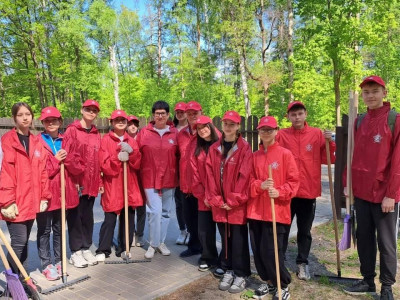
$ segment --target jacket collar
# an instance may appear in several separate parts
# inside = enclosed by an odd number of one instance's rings
[[[120,140],[116,135],[115,137],[114,131],[110,130],[108,134],[110,137],[112,139],[116,141],[120,141]],[[128,141],[129,137],[129,136],[126,131],[123,136],[123,140],[124,142]]]
[[[309,126],[307,122],[305,121],[304,127],[303,128],[299,130],[294,128],[293,125],[290,127],[290,130],[294,133],[298,133],[302,134],[308,132],[309,128]]]
[[[391,102],[383,102],[383,106],[376,109],[368,109],[367,112],[370,117],[374,118],[382,115],[388,113],[388,110],[389,112],[391,106],[390,103]]]
[[[80,120],[76,120],[76,121],[70,124],[69,126],[77,128],[77,130],[84,131],[86,131],[86,128],[83,128],[80,122]],[[89,133],[98,133],[97,127],[96,126],[92,124],[91,127],[91,129]]]

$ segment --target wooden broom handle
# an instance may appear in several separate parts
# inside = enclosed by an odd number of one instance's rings
[[[282,298],[281,286],[280,279],[280,272],[279,261],[278,250],[277,233],[276,222],[275,213],[275,209],[274,198],[270,197],[271,203],[272,220],[273,226],[273,232],[274,250],[275,260],[276,272],[277,280],[278,296],[279,300],[283,299]],[[269,177],[269,179],[273,179],[272,174],[272,168],[270,164],[268,167]]]
[[[129,233],[128,214],[128,200],[127,181],[127,163],[125,160],[123,163],[123,173],[124,179],[123,177],[124,193],[124,202],[125,218],[124,216],[125,222],[125,241],[126,251],[126,255],[128,258],[129,248]]]
[[[65,167],[64,162],[61,162],[60,167],[61,190],[61,238],[62,252],[62,272],[63,278],[65,278],[67,274],[66,249],[66,203],[65,182]]]
[[[29,278],[30,278],[19,259],[14,251],[11,246],[4,234],[2,230],[0,228],[0,238],[6,247],[13,260],[17,266],[19,270],[23,276],[25,281],[29,280]]]
[[[0,256],[3,263],[6,269],[7,270],[11,269],[7,259],[4,251],[2,245],[0,245]]]

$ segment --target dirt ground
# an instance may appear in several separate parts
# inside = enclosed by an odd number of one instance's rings
[[[291,300],[301,300],[324,299],[328,300],[365,299],[379,299],[378,295],[372,296],[351,296],[344,293],[341,289],[346,285],[350,285],[351,281],[329,279],[325,276],[319,277],[313,276],[311,280],[306,282],[298,279],[295,274],[296,268],[295,260],[297,253],[296,240],[291,238],[287,253],[287,266],[292,276],[292,282],[290,285]],[[160,300],[191,299],[210,299],[214,300],[223,299],[251,299],[254,291],[260,283],[260,279],[256,273],[255,267],[252,261],[252,267],[253,275],[249,278],[247,289],[240,294],[231,294],[227,292],[223,292],[218,289],[218,280],[210,273],[200,279],[189,284],[168,295],[159,298]],[[311,274],[325,275],[337,277],[337,261],[335,249],[333,223],[328,223],[313,229],[313,240],[311,252],[309,260]],[[352,244],[350,249],[340,252],[341,260],[341,277],[360,278],[358,255]],[[400,299],[400,265],[398,262],[397,282],[393,288],[394,295],[394,299]],[[376,279],[377,290],[379,295],[380,288],[379,280]],[[400,253],[400,240],[398,240],[398,253]],[[342,227],[339,232],[339,241],[341,237]],[[379,265],[377,265],[377,273],[379,278]],[[268,296],[263,299],[271,299],[273,296]]]

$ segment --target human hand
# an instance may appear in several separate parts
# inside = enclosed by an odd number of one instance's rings
[[[204,205],[205,203],[206,207],[210,208],[211,206],[205,197],[204,201]]]
[[[44,199],[40,201],[40,212],[45,212],[48,208],[48,200],[44,200]]]
[[[120,142],[121,150],[122,151],[129,153],[129,154],[133,152],[133,148],[127,143],[125,142]]]
[[[232,208],[225,203],[220,207],[223,209],[227,210],[228,211],[232,209]]]
[[[348,189],[349,188],[345,187],[343,189],[344,196],[346,197],[350,196],[348,194]]]
[[[332,131],[326,130],[325,129],[323,134],[325,139],[328,139],[329,141],[332,140]]]
[[[272,187],[268,189],[269,196],[270,198],[274,198],[274,199],[279,197],[279,191],[273,187]]]
[[[274,182],[273,179],[269,178],[268,179],[263,182],[262,181],[261,188],[261,189],[266,190],[274,186]]]
[[[383,200],[381,206],[383,214],[384,213],[394,212],[394,210],[395,200],[391,198],[385,197]]]
[[[16,204],[17,203],[13,203],[7,206],[2,208],[1,210],[1,214],[5,217],[9,219],[15,219],[19,214],[18,208]]]
[[[60,149],[55,155],[54,157],[59,161],[63,161],[66,157],[67,156],[67,152],[63,149]]]
[[[102,194],[104,193],[104,187],[100,186],[102,187],[99,187],[99,193]]]
[[[124,151],[121,151],[120,153],[119,151],[118,158],[121,162],[125,162],[129,160],[129,153]]]

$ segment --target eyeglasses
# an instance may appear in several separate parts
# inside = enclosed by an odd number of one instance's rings
[[[167,112],[156,112],[155,111],[154,116],[159,117],[165,117],[167,114]]]
[[[259,131],[259,133],[264,134],[271,134],[277,129],[275,128],[261,128],[257,131]]]
[[[98,109],[94,108],[84,107],[83,109],[85,112],[97,114],[98,113]]]

